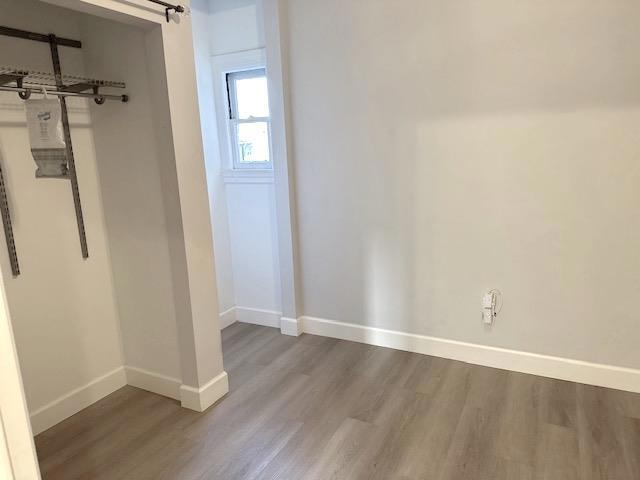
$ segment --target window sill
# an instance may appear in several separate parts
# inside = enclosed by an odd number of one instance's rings
[[[274,183],[274,175],[273,170],[253,169],[248,169],[246,170],[224,170],[222,173],[223,183]]]

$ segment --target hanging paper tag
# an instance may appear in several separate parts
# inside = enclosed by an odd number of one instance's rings
[[[32,154],[37,166],[36,177],[54,177],[58,178],[67,176],[67,155],[63,132],[61,108],[59,99],[46,98],[42,99],[30,99],[25,101],[27,122]]]

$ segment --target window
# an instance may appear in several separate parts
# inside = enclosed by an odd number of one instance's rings
[[[230,134],[232,146],[233,169],[272,169],[270,146],[270,120],[266,72],[264,68],[252,70],[226,73],[226,83],[229,109],[228,113]]]

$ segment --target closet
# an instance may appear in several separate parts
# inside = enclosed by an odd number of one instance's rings
[[[65,1],[9,0],[0,22],[0,206],[5,231],[0,260],[33,433],[37,434],[128,383],[182,401],[182,405],[199,410],[226,392],[226,374],[222,371],[210,221],[197,110],[190,24],[183,8],[163,2],[142,2],[115,12],[83,0]],[[55,175],[36,175],[36,164],[28,132],[25,102],[46,96],[60,101],[66,160]],[[202,395],[209,383],[217,388],[206,400]],[[64,8],[50,3],[63,3],[74,8]]]

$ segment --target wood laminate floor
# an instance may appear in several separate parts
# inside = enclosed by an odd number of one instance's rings
[[[35,438],[44,479],[263,480],[271,479],[498,480],[640,480],[640,395],[504,371],[405,352],[315,336],[288,337],[271,328],[236,323],[223,331],[224,358],[231,385],[231,393],[202,415],[179,407],[178,402],[127,386]]]

